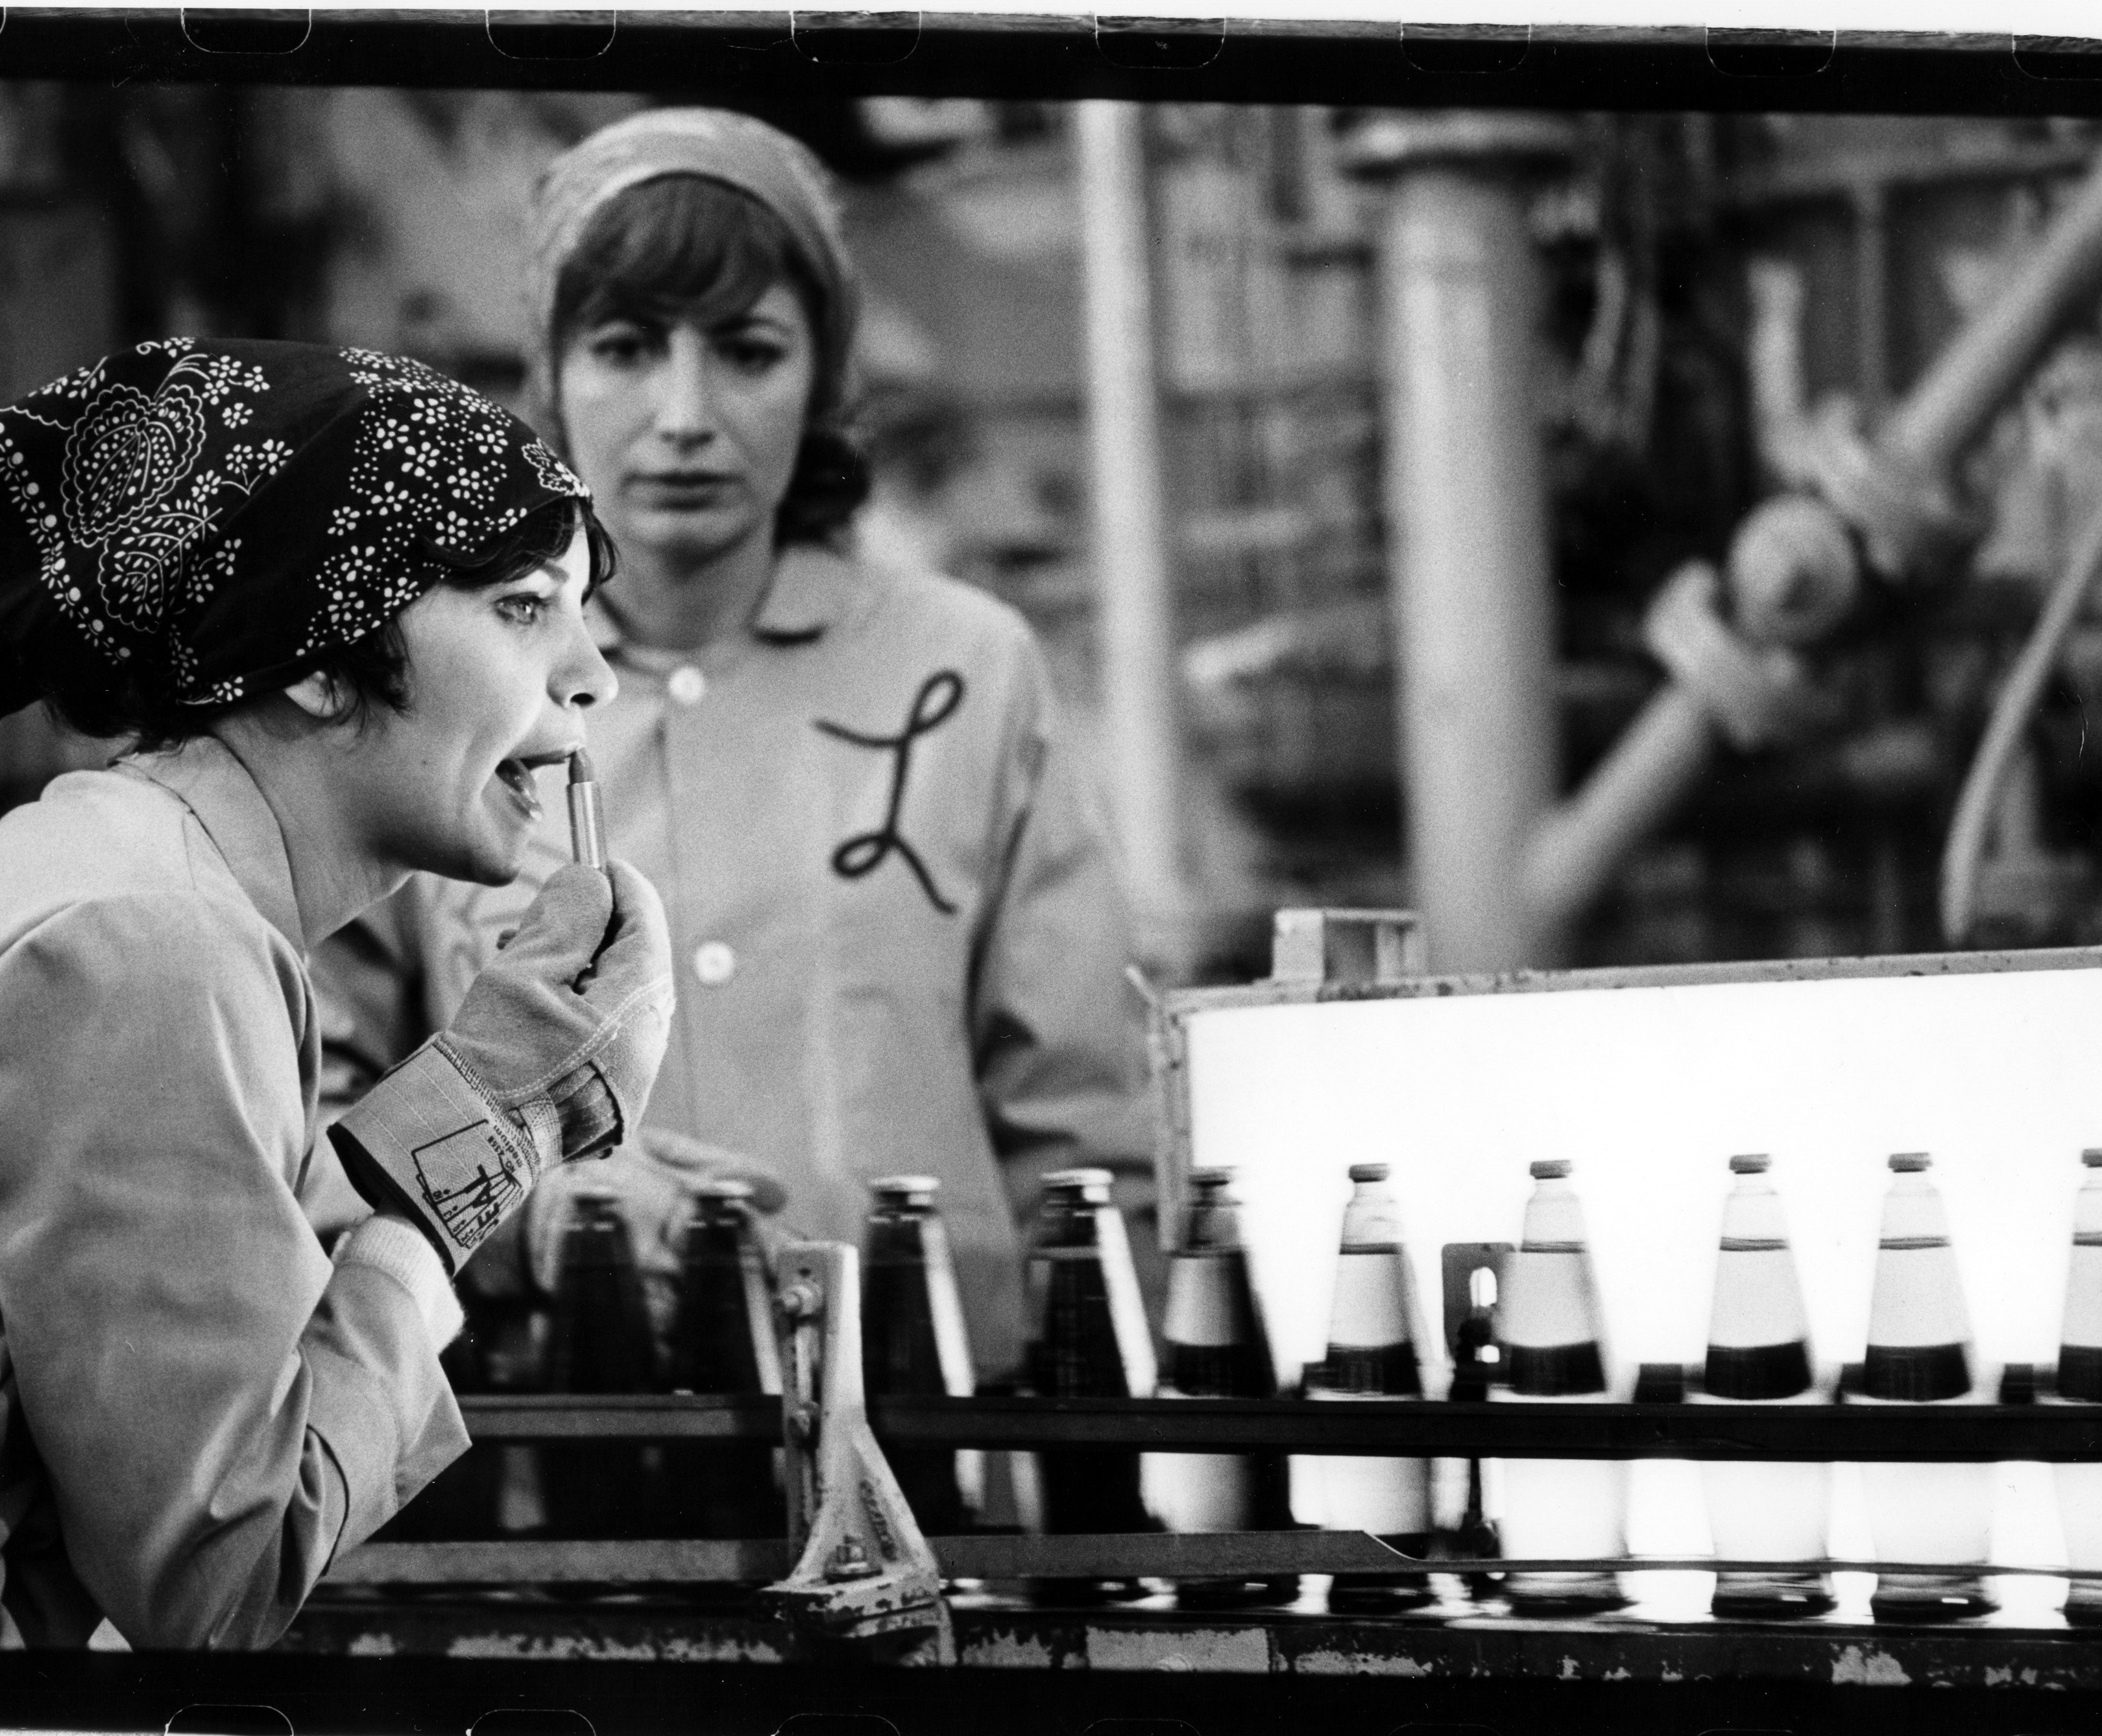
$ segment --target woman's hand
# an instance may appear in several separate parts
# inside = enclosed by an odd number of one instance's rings
[[[639,1123],[667,1042],[674,997],[669,940],[661,901],[647,879],[627,863],[614,862],[606,874],[569,864],[552,875],[521,921],[515,939],[477,976],[451,1025],[383,1078],[330,1132],[353,1180],[373,1203],[404,1211],[429,1236],[452,1271],[517,1207],[549,1166],[574,1158],[602,1155]]]

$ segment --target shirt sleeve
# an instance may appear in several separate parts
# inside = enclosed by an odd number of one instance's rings
[[[156,895],[73,906],[0,954],[0,1305],[21,1406],[52,1488],[68,1559],[118,1631],[135,1647],[264,1646],[279,1636],[338,1549],[366,1537],[467,1446],[465,1432],[411,1286],[370,1260],[330,1265],[295,1194],[308,1121],[299,1053],[306,989],[292,951],[202,898]]]
[[[1044,1173],[1080,1164],[1100,1165],[1118,1172],[1120,1202],[1142,1208],[1151,1201],[1151,1129],[1142,1010],[1125,974],[1132,957],[1129,910],[1096,804],[1071,734],[1063,728],[1035,643],[1024,640],[1006,745],[1008,799],[996,845],[1001,858],[973,972],[972,1031],[976,1070],[987,1127],[1018,1214],[1031,1211]]]
[[[313,949],[308,961],[321,1038],[317,1134],[295,1189],[314,1229],[326,1238],[362,1220],[372,1209],[348,1180],[324,1130],[358,1100],[385,1072],[412,1052],[432,1034],[423,1007],[421,978],[410,939],[414,918],[408,904],[412,884],[367,911]]]

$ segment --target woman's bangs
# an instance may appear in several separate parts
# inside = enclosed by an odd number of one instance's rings
[[[614,197],[594,217],[558,277],[554,322],[558,344],[580,330],[610,319],[691,317],[704,326],[742,316],[776,283],[788,281],[807,295],[808,276],[782,223],[765,206],[738,191],[695,176],[679,175],[648,182]]]

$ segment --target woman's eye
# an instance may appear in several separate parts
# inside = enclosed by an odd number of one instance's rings
[[[744,373],[764,373],[778,365],[786,357],[786,348],[774,341],[755,338],[731,338],[718,340],[718,351],[732,366]]]
[[[591,354],[600,361],[616,365],[631,364],[643,355],[646,346],[643,334],[632,328],[616,327],[601,331],[591,339],[588,345]]]
[[[548,607],[547,600],[529,594],[508,596],[499,600],[496,604],[497,611],[508,620],[521,626],[536,626],[543,618]]]

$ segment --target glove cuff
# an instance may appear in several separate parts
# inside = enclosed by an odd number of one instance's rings
[[[503,1107],[477,1075],[440,1035],[426,1043],[376,1083],[371,1091],[328,1130],[353,1184],[376,1208],[399,1212],[426,1233],[452,1274],[504,1218],[522,1202],[561,1137],[553,1105],[535,1102],[517,1118]]]
[[[568,1160],[604,1156],[621,1141],[624,1130],[618,1102],[596,1063],[588,1062],[557,1086],[550,1106],[558,1118],[558,1140],[562,1156]]]

